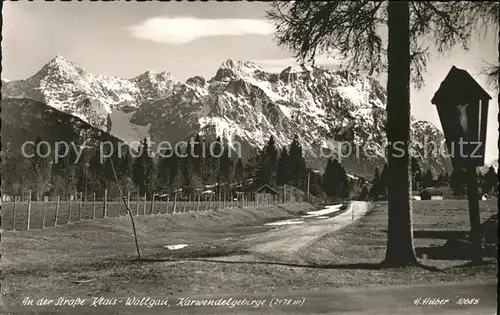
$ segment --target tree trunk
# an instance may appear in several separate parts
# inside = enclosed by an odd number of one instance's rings
[[[466,171],[467,193],[468,197],[469,213],[471,232],[472,251],[471,252],[471,262],[474,264],[482,264],[482,250],[481,229],[480,214],[479,203],[478,186],[476,168],[474,167],[468,167]]]
[[[416,264],[417,261],[413,245],[412,212],[412,207],[410,199],[411,193],[411,169],[409,155],[410,133],[410,61],[409,12],[409,1],[389,1],[388,6],[388,70],[387,93],[387,136],[389,148],[388,153],[388,173],[388,234],[386,254],[384,264],[391,266],[403,266]]]

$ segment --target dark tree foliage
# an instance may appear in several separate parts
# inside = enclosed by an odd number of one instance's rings
[[[305,190],[306,183],[307,179],[307,174],[306,163],[303,154],[302,147],[299,140],[298,136],[295,136],[290,146],[289,153],[289,157],[290,183],[295,186],[303,190]]]
[[[349,184],[349,180],[347,176],[347,172],[336,159],[330,158],[327,163],[325,171],[323,175],[323,189],[326,193],[328,197],[348,198],[350,189]]]
[[[277,163],[276,177],[276,181],[278,186],[282,186],[290,182],[290,164],[288,151],[286,147],[283,147],[279,156]]]
[[[234,180],[235,180],[237,184],[241,185],[243,182],[245,178],[245,172],[243,163],[241,158],[238,158],[238,159],[235,166],[234,173]]]
[[[134,182],[142,196],[145,192],[148,196],[152,194],[155,187],[156,175],[157,166],[155,161],[152,156],[147,139],[144,139],[141,143],[140,154],[134,161],[133,174],[134,172]]]
[[[428,169],[425,174],[423,180],[423,184],[424,188],[433,187],[434,185],[434,177],[432,171],[429,169]]]
[[[482,188],[483,192],[488,193],[497,193],[498,191],[498,176],[493,166],[490,166],[487,173],[484,176]]]
[[[422,171],[418,162],[416,158],[412,156],[411,160],[412,180],[412,186],[413,190],[419,190],[422,186]]]
[[[466,191],[465,182],[465,171],[462,169],[454,169],[451,174],[450,179],[450,187],[453,193],[453,195],[459,197],[464,195]]]
[[[272,135],[264,148],[258,156],[258,164],[256,172],[256,181],[258,185],[262,185],[267,184],[272,186],[276,185],[276,172],[278,153],[276,148],[275,141]]]

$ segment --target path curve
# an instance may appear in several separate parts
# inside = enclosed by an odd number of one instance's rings
[[[253,253],[264,254],[273,254],[288,255],[296,253],[309,246],[317,240],[325,235],[336,231],[350,225],[366,214],[368,210],[368,203],[360,201],[354,201],[349,204],[348,210],[335,217],[321,220],[307,221],[302,224],[297,224],[280,227],[265,233],[250,237],[242,242],[250,244],[249,251]]]

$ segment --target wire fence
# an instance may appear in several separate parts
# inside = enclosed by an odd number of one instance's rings
[[[134,216],[149,215],[161,215],[177,213],[213,211],[238,207],[256,207],[282,204],[297,201],[292,194],[282,196],[265,193],[237,193],[236,195],[210,194],[199,193],[187,195],[175,193],[171,195],[163,193],[141,194],[132,191],[125,194],[124,199],[107,197],[107,190],[100,199],[95,193],[89,195],[82,192],[77,193],[64,200],[59,195],[52,198],[45,198],[41,201],[33,201],[32,191],[28,191],[27,196],[12,196],[6,200],[2,201],[2,230],[19,230],[42,229],[84,220],[89,220],[98,218],[117,217],[128,215],[125,202]]]

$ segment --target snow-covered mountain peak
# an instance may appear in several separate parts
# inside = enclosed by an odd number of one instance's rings
[[[26,98],[45,103],[57,109],[78,117],[96,127],[101,127],[105,124],[107,115],[114,109],[137,107],[144,101],[160,98],[170,94],[174,86],[178,81],[173,78],[169,72],[156,73],[151,70],[129,80],[120,78],[93,74],[86,71],[79,65],[61,56],[57,55],[40,69],[35,75],[25,80],[6,82],[2,86],[2,93],[4,97],[15,98]]]
[[[43,80],[48,77],[51,77],[56,80],[70,81],[71,80],[79,80],[83,78],[88,78],[89,74],[80,66],[65,58],[60,55],[59,54],[42,67],[40,71],[35,74],[32,78],[36,80]]]
[[[354,155],[344,160],[350,173],[359,174],[367,172],[372,174],[374,166],[384,161],[384,150],[386,122],[386,91],[376,79],[343,71],[308,65],[286,67],[281,71],[272,73],[253,62],[235,61],[231,59],[224,61],[210,80],[197,76],[187,79],[185,83],[178,82],[170,73],[147,71],[129,79],[90,74],[72,62],[60,56],[50,61],[38,74],[25,80],[6,82],[2,85],[2,94],[9,98],[28,98],[41,101],[57,109],[78,117],[96,127],[104,127],[109,113],[114,109],[126,111],[130,123],[148,127],[150,137],[154,142],[183,140],[197,132],[213,138],[219,136],[236,150],[235,143],[240,143],[249,156],[251,150],[263,147],[272,134],[278,147],[289,145],[295,136],[299,137],[310,166],[322,169],[326,158],[320,154],[322,149],[329,149],[334,157],[339,154],[339,143],[350,143],[353,150],[364,150],[367,154]],[[412,137],[421,143],[428,136],[440,142],[442,135],[431,123],[412,121]],[[440,157],[429,157],[419,162],[438,168],[446,164]],[[416,150],[423,150],[422,146],[417,145]]]
[[[133,80],[147,79],[152,81],[157,80],[175,80],[171,73],[166,71],[158,72],[152,70],[148,70],[130,79]]]
[[[247,61],[246,62],[240,61],[236,61],[229,59],[222,63],[217,72],[214,78],[208,81],[218,80],[225,81],[244,78],[253,77],[256,73],[263,72],[263,68],[259,65],[253,62]]]

